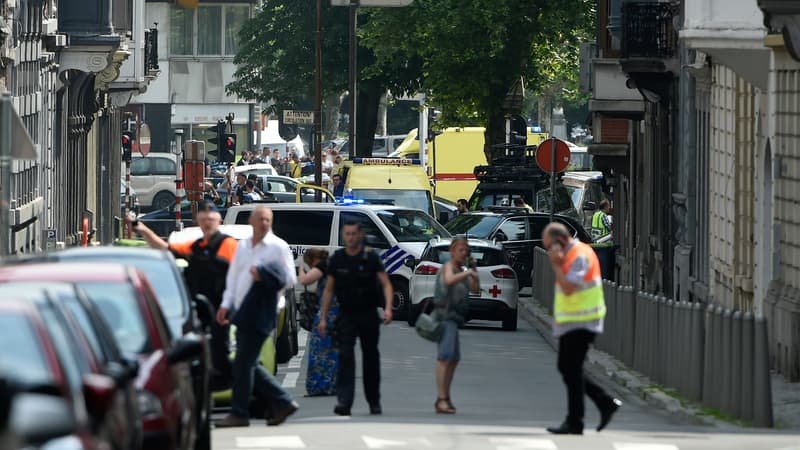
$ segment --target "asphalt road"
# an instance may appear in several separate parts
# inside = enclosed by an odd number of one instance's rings
[[[538,333],[521,320],[518,332],[503,332],[496,323],[478,322],[469,324],[461,333],[462,361],[456,372],[452,399],[459,411],[453,416],[435,415],[434,345],[419,338],[405,322],[397,322],[381,330],[383,416],[370,416],[360,384],[357,388],[352,417],[337,417],[331,413],[336,399],[332,397],[304,397],[305,358],[300,355],[279,369],[278,380],[284,383],[300,404],[300,410],[281,426],[268,428],[263,421],[255,421],[247,428],[213,430],[213,448],[223,450],[334,449],[488,449],[495,450],[542,449],[682,450],[687,449],[800,449],[800,435],[748,428],[717,428],[688,425],[651,409],[634,398],[621,397],[625,403],[607,429],[600,433],[593,431],[599,419],[596,409],[587,398],[586,430],[584,436],[554,436],[547,433],[545,427],[559,424],[565,415],[566,393],[555,367],[555,354]]]

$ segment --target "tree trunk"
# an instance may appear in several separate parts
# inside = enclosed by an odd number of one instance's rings
[[[387,121],[388,99],[388,91],[383,91],[385,92],[381,95],[377,113],[377,124],[375,134],[381,136],[387,135]]]
[[[368,80],[359,82],[357,99],[356,144],[357,156],[351,152],[350,157],[367,157],[372,156],[372,150],[378,118],[378,108],[382,95],[385,91],[379,82],[372,80]]]
[[[343,94],[339,93],[327,94],[323,100],[323,140],[332,140],[337,138],[340,120],[340,109],[343,98]]]

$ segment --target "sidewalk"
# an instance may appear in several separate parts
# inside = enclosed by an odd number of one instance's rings
[[[588,363],[585,367],[590,377],[609,382],[619,391],[641,399],[654,408],[664,411],[680,420],[690,423],[725,428],[738,427],[739,423],[722,420],[712,415],[700,405],[696,404],[662,389],[646,377],[628,368],[624,364],[608,354],[592,348],[587,357]],[[782,377],[773,374],[772,379],[773,411],[775,428],[780,429],[800,429],[800,383],[786,383]],[[519,303],[520,317],[532,325],[543,337],[548,344],[555,349],[558,345],[552,334],[552,318],[544,308],[534,301],[530,294],[530,288],[520,292]]]

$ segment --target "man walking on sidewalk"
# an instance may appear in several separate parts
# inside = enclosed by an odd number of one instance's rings
[[[606,313],[599,261],[591,247],[574,238],[563,224],[552,222],[543,231],[543,244],[547,251],[555,275],[554,336],[559,337],[558,369],[567,388],[568,400],[568,414],[561,426],[546,428],[552,434],[583,434],[584,392],[591,398],[600,411],[601,419],[596,431],[601,431],[609,422],[622,403],[609,395],[583,373],[583,364],[591,344],[597,335],[603,331],[603,319]]]
[[[255,392],[256,396],[266,399],[273,414],[267,421],[267,425],[279,425],[298,409],[298,405],[264,367],[258,364],[261,347],[275,326],[278,302],[285,289],[291,289],[296,281],[294,261],[288,244],[271,232],[272,210],[259,205],[253,212],[249,220],[254,236],[241,242],[235,254],[229,270],[222,304],[217,314],[217,321],[221,324],[228,324],[228,311],[233,311],[231,322],[236,326],[236,354],[233,366],[232,412],[221,421],[216,423],[216,427],[232,427],[249,426],[249,404],[251,393]]]
[[[336,415],[350,416],[354,399],[355,379],[355,356],[354,352],[356,337],[360,340],[363,357],[363,379],[365,394],[371,414],[381,414],[380,393],[380,357],[378,349],[380,319],[377,312],[378,304],[384,306],[384,325],[392,322],[392,310],[393,288],[379,256],[375,252],[366,250],[363,245],[363,233],[359,222],[344,224],[342,231],[346,247],[336,251],[328,263],[328,280],[323,294],[318,330],[321,337],[325,338],[327,326],[326,319],[332,297],[335,293],[340,309],[335,328],[338,334],[339,354],[339,364],[337,376],[337,393],[338,403],[333,410]],[[384,303],[378,303],[382,293]]]

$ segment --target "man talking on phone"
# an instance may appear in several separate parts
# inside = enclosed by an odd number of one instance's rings
[[[583,364],[590,346],[597,334],[603,332],[603,320],[606,315],[600,266],[597,256],[590,246],[575,239],[563,224],[552,222],[544,229],[542,238],[555,276],[555,289],[553,334],[559,339],[558,360],[558,369],[567,388],[568,402],[568,415],[560,426],[546,428],[552,434],[583,434],[584,393],[591,398],[600,411],[601,419],[596,431],[604,429],[622,403],[608,394],[583,373]]]

